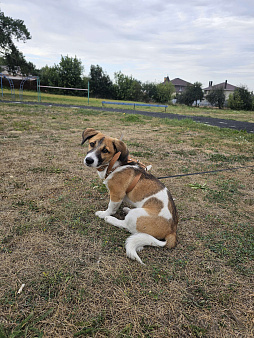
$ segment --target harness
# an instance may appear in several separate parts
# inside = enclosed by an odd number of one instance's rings
[[[117,152],[110,161],[108,166],[106,165],[96,169],[99,171],[102,171],[106,169],[107,166],[107,168],[105,178],[107,178],[117,167],[113,169],[113,167],[116,162],[119,158],[121,154],[121,152]],[[139,180],[142,174],[140,171],[134,178],[127,189],[126,192],[127,193],[131,192],[135,187]],[[142,163],[137,160],[134,160],[130,158],[128,158],[127,163],[133,163],[133,162],[137,164],[145,170],[147,170],[146,166]]]

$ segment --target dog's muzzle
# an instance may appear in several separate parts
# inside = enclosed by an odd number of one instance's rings
[[[85,164],[88,166],[92,166],[94,162],[94,159],[91,157],[86,157],[85,160]]]

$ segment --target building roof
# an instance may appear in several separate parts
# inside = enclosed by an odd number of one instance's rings
[[[188,82],[179,78],[176,78],[170,81],[174,86],[185,86],[190,85],[192,84]]]
[[[8,67],[6,66],[1,66],[0,64],[0,71],[1,77],[5,77],[11,80],[23,80],[25,79],[31,81],[36,80],[37,78],[36,76],[28,75],[28,76],[21,74],[19,68],[15,76],[13,73],[8,73]],[[2,68],[2,72],[1,70]]]
[[[237,87],[228,83],[227,81],[224,82],[219,84],[213,85],[212,86],[210,81],[208,88],[204,88],[204,90],[208,91],[212,91],[211,90],[223,87],[225,91],[233,91],[238,88]]]

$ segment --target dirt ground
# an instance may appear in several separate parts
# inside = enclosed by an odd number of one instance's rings
[[[0,337],[213,337],[253,337],[254,332],[253,283],[254,222],[253,211],[254,200],[253,189],[253,135],[243,132],[206,126],[187,120],[178,121],[112,112],[52,107],[1,104],[0,114],[1,190],[0,209],[1,220],[0,231]],[[80,145],[82,131],[89,126],[115,137],[123,135],[132,157],[152,166],[152,173],[156,176],[170,175],[241,166],[245,169],[212,174],[174,178],[162,180],[173,196],[179,213],[178,244],[174,250],[146,247],[140,254],[145,266],[126,258],[124,243],[129,234],[122,230],[114,228],[94,215],[95,211],[106,209],[108,201],[108,193],[96,173],[82,164],[87,148]],[[124,217],[121,209],[116,216]]]

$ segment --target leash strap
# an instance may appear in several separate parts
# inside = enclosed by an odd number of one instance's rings
[[[190,176],[204,174],[214,173],[218,172],[229,171],[237,170],[241,169],[250,168],[254,167],[254,165],[250,165],[250,166],[241,167],[237,167],[222,169],[213,170],[209,171],[197,172],[194,173],[180,174],[168,176],[158,177],[156,178],[159,179],[174,178],[179,177]]]

